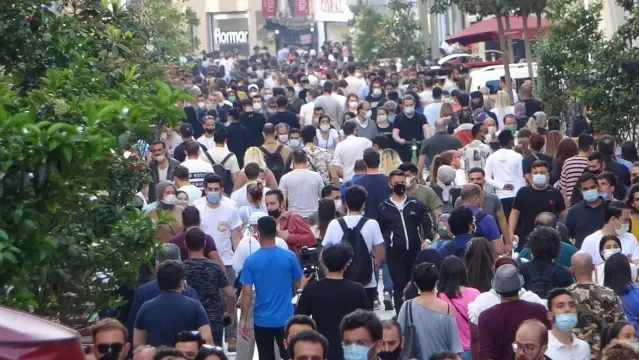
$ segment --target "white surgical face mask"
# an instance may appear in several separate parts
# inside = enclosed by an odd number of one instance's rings
[[[621,250],[620,248],[616,248],[614,249],[607,249],[603,250],[603,256],[606,261],[613,255],[621,252]]]
[[[288,141],[288,134],[280,134],[282,135],[278,135],[278,140],[282,143],[287,143]]]
[[[357,108],[358,104],[358,102],[356,101],[350,101],[349,103],[349,107],[350,109],[354,109]]]
[[[328,124],[321,124],[320,126],[320,130],[324,132],[328,132],[330,129],[330,125]]]

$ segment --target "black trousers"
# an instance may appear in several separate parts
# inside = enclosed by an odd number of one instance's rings
[[[394,249],[390,249],[386,254],[386,260],[391,278],[393,283],[395,308],[397,315],[399,312],[403,302],[403,293],[405,288],[412,278],[412,272],[415,260],[421,249],[400,250]]]
[[[511,212],[513,203],[515,198],[513,197],[511,198],[504,198],[500,200],[502,205],[505,216],[508,221],[510,213]]]
[[[284,337],[284,328],[272,328],[260,327],[254,324],[254,332],[259,358],[261,360],[275,360],[275,350],[273,345],[275,340],[279,349],[281,359],[288,359],[287,353],[283,343]]]
[[[365,310],[373,311],[374,309],[374,302],[377,296],[377,289],[375,288],[365,288],[367,299],[367,307]]]

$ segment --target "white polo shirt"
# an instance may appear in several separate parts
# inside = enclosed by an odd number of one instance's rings
[[[587,342],[577,338],[573,333],[572,338],[572,344],[569,346],[561,342],[553,335],[552,331],[549,331],[548,348],[545,353],[546,356],[554,360],[590,360],[591,356],[590,347]]]
[[[604,262],[599,252],[599,244],[603,236],[602,231],[598,230],[584,239],[580,250],[589,253],[593,259],[594,266],[598,266]],[[627,232],[622,235],[618,236],[621,243],[621,252],[625,255],[632,254],[632,261],[635,262],[639,260],[639,244],[633,233]]]
[[[344,181],[350,180],[354,173],[354,166],[356,161],[363,158],[363,154],[365,150],[372,147],[372,141],[363,137],[358,137],[350,135],[336,145],[333,158],[332,165],[340,166],[343,171],[343,177]]]

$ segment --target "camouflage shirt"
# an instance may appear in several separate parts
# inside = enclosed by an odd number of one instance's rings
[[[615,322],[624,321],[625,317],[622,311],[620,299],[611,289],[591,283],[575,283],[567,288],[573,295],[577,304],[578,314],[578,324],[573,330],[575,335],[589,344],[592,350],[592,359],[596,359],[600,351],[600,335],[604,327]]]

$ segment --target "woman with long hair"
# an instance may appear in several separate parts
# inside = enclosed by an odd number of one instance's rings
[[[599,244],[599,254],[604,262],[600,264],[595,268],[595,272],[593,274],[593,282],[599,285],[603,285],[605,276],[605,262],[614,254],[622,252],[622,245],[620,239],[615,235],[607,235],[602,237]],[[631,278],[634,283],[637,275],[637,266],[630,262]]]
[[[444,102],[441,107],[440,110],[439,118],[442,119],[450,120],[452,117],[454,113],[452,104],[448,102]]]
[[[391,149],[385,149],[381,151],[380,158],[380,173],[381,173],[387,176],[393,171],[397,169],[402,163],[401,159],[399,155],[395,150]]]
[[[526,127],[530,130],[532,134],[538,134],[545,135],[547,131],[548,122],[548,118],[546,114],[542,111],[538,111],[533,114],[527,122]]]
[[[531,155],[531,152],[529,146],[530,138],[532,134],[530,130],[526,128],[522,128],[517,132],[516,143],[514,150],[519,153],[524,157]]]
[[[437,297],[443,300],[449,304],[456,310],[455,315],[457,327],[464,352],[461,359],[472,359],[471,349],[470,324],[468,314],[468,304],[476,299],[480,295],[480,291],[474,288],[470,287],[467,274],[467,270],[462,260],[455,256],[448,256],[442,263],[437,284]]]
[[[630,323],[623,321],[619,321],[608,325],[602,330],[600,340],[600,349],[603,350],[615,339],[619,341],[626,342],[632,344],[637,342],[638,340],[634,327]]]
[[[546,145],[546,154],[551,156],[554,158],[553,163],[551,177],[551,184],[553,184],[561,178],[561,173],[563,166],[564,162],[569,158],[577,155],[579,151],[577,144],[572,139],[568,138],[562,138],[557,145],[556,150],[551,150],[548,143]],[[548,141],[550,141],[551,135],[556,131],[550,131],[548,137]]]
[[[464,258],[465,263],[468,270],[468,282],[470,287],[478,289],[481,293],[489,291],[492,287],[491,282],[494,276],[493,267],[496,256],[491,244],[486,238],[481,237],[471,239],[467,245],[467,249]]]
[[[311,226],[311,229],[320,244],[324,237],[328,226],[330,222],[336,218],[336,210],[335,200],[329,198],[325,198],[320,200],[317,214],[318,214],[317,221],[316,225]]]
[[[639,183],[631,186],[628,192],[626,199],[626,203],[630,208],[631,218],[630,227],[630,231],[635,237],[635,238],[639,239]]]
[[[554,130],[547,132],[546,138],[545,153],[546,154],[554,158],[557,153],[559,144],[564,138],[563,134],[560,131]]]
[[[491,110],[497,117],[498,126],[500,129],[504,128],[504,117],[508,115],[514,115],[514,106],[511,105],[510,98],[506,91],[501,90],[496,93],[495,107]]]
[[[639,318],[637,314],[639,314],[639,287],[632,282],[630,262],[625,254],[617,253],[610,256],[606,261],[604,269],[604,286],[610,288],[619,296],[625,316],[633,326],[636,333],[639,328]]]
[[[453,152],[444,152],[435,156],[432,161],[431,166],[430,172],[428,180],[431,184],[436,184],[437,180],[437,174],[438,170],[441,166],[446,165],[451,166],[454,159]]]
[[[244,157],[244,162],[245,166],[251,163],[256,163],[260,168],[262,172],[261,177],[265,183],[265,187],[272,189],[277,189],[278,185],[274,175],[272,171],[267,167],[262,151],[257,147],[251,147],[246,150]],[[243,168],[239,173],[236,180],[234,181],[234,185],[233,192],[243,187],[248,181]]]

